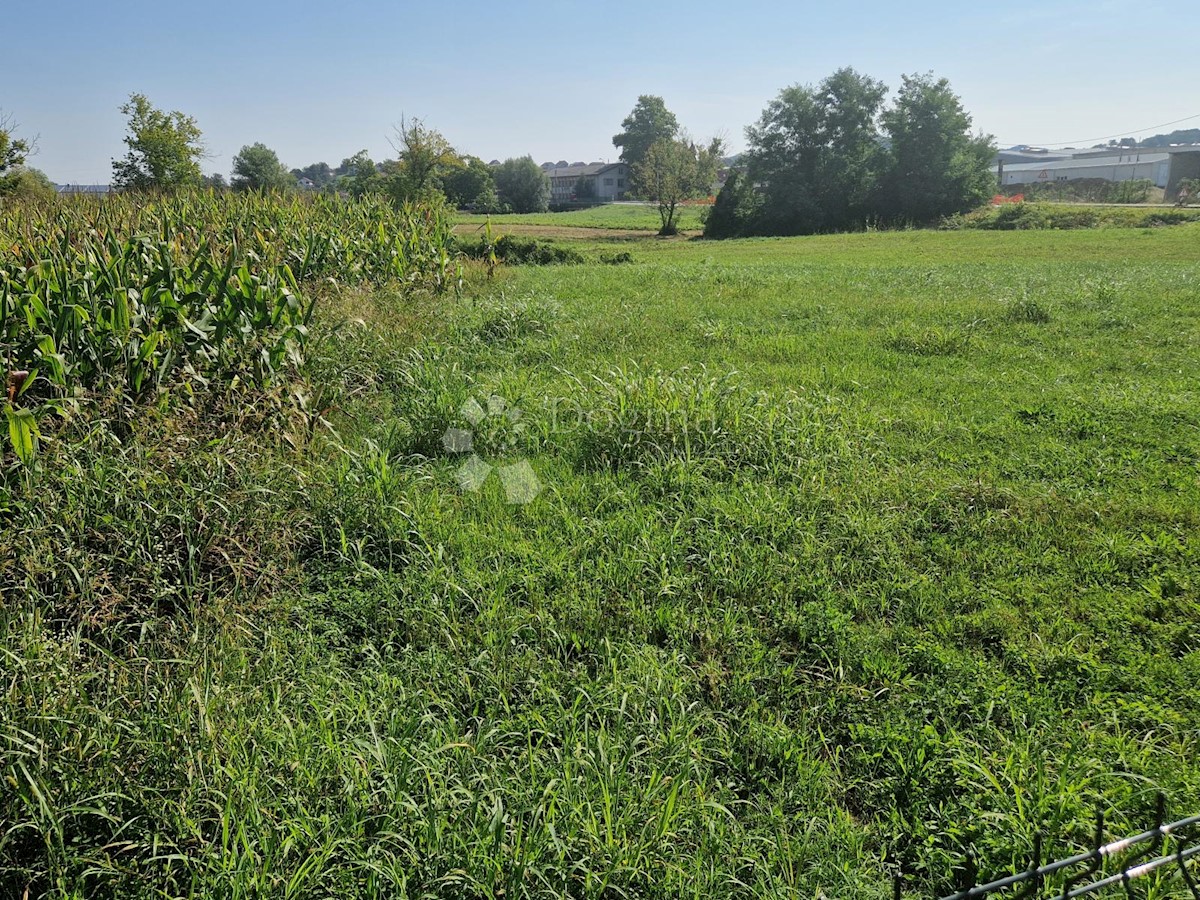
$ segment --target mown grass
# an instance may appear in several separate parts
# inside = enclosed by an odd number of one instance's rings
[[[897,869],[913,894],[947,891],[968,848],[988,874],[1022,867],[1039,828],[1053,854],[1081,847],[1101,806],[1115,835],[1140,830],[1160,789],[1178,813],[1200,811],[1200,643],[1200,377],[1200,246],[1194,226],[1152,231],[899,233],[727,242],[644,242],[625,266],[600,264],[603,241],[578,245],[595,264],[507,269],[463,299],[414,298],[393,290],[341,292],[319,308],[305,369],[309,385],[326,385],[323,426],[304,442],[264,441],[248,408],[216,434],[187,409],[150,412],[131,441],[67,432],[49,443],[1,540],[0,893],[31,896],[886,897]],[[463,403],[500,395],[524,415],[480,425],[478,451],[494,464],[529,459],[543,488],[533,503],[510,505],[495,474],[475,493],[456,482],[462,459],[441,444],[446,427],[465,427]]]
[[[649,204],[609,204],[585,209],[559,212],[493,215],[455,213],[454,220],[463,225],[482,224],[490,218],[493,226],[501,230],[508,224],[516,224],[600,229],[631,230],[655,232],[661,228],[661,220],[656,206]],[[688,205],[680,209],[677,220],[680,231],[697,232],[703,229],[702,215],[709,207]]]

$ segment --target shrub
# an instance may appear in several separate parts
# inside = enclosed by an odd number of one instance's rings
[[[527,264],[538,265],[567,264],[577,264],[585,262],[583,255],[572,249],[533,239],[504,235],[489,245],[488,239],[484,237],[474,244],[467,244],[462,247],[462,252],[470,258],[485,260],[489,258],[489,251],[494,252],[496,260],[515,265]]]

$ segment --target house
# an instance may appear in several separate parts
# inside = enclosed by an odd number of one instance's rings
[[[1144,179],[1163,189],[1167,200],[1173,200],[1183,179],[1200,177],[1200,145],[1183,145],[1163,148],[1120,147],[1079,151],[1064,151],[1061,157],[1009,163],[1002,159],[992,170],[997,176],[1001,187],[1089,179],[1117,182]]]
[[[546,170],[551,186],[551,203],[555,205],[568,203],[579,200],[594,200],[598,202],[611,202],[624,199],[629,189],[629,167],[623,162],[610,163],[595,163],[583,165],[556,166]],[[583,191],[578,190],[582,186],[586,186]]]

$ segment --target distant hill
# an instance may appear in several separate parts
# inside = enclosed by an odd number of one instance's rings
[[[1152,147],[1165,147],[1175,144],[1185,144],[1200,143],[1200,127],[1191,129],[1178,130],[1165,134],[1158,134],[1139,141],[1133,138],[1128,138],[1110,141],[1106,144],[1094,145],[1098,148],[1129,146]]]

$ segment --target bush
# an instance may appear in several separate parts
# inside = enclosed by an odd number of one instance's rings
[[[585,261],[584,256],[575,250],[536,240],[504,235],[490,245],[497,260],[514,265],[528,264],[537,265],[568,264],[579,264]],[[461,251],[467,256],[474,259],[487,259],[489,255],[489,245],[487,238],[483,237],[477,243],[464,245]]]

